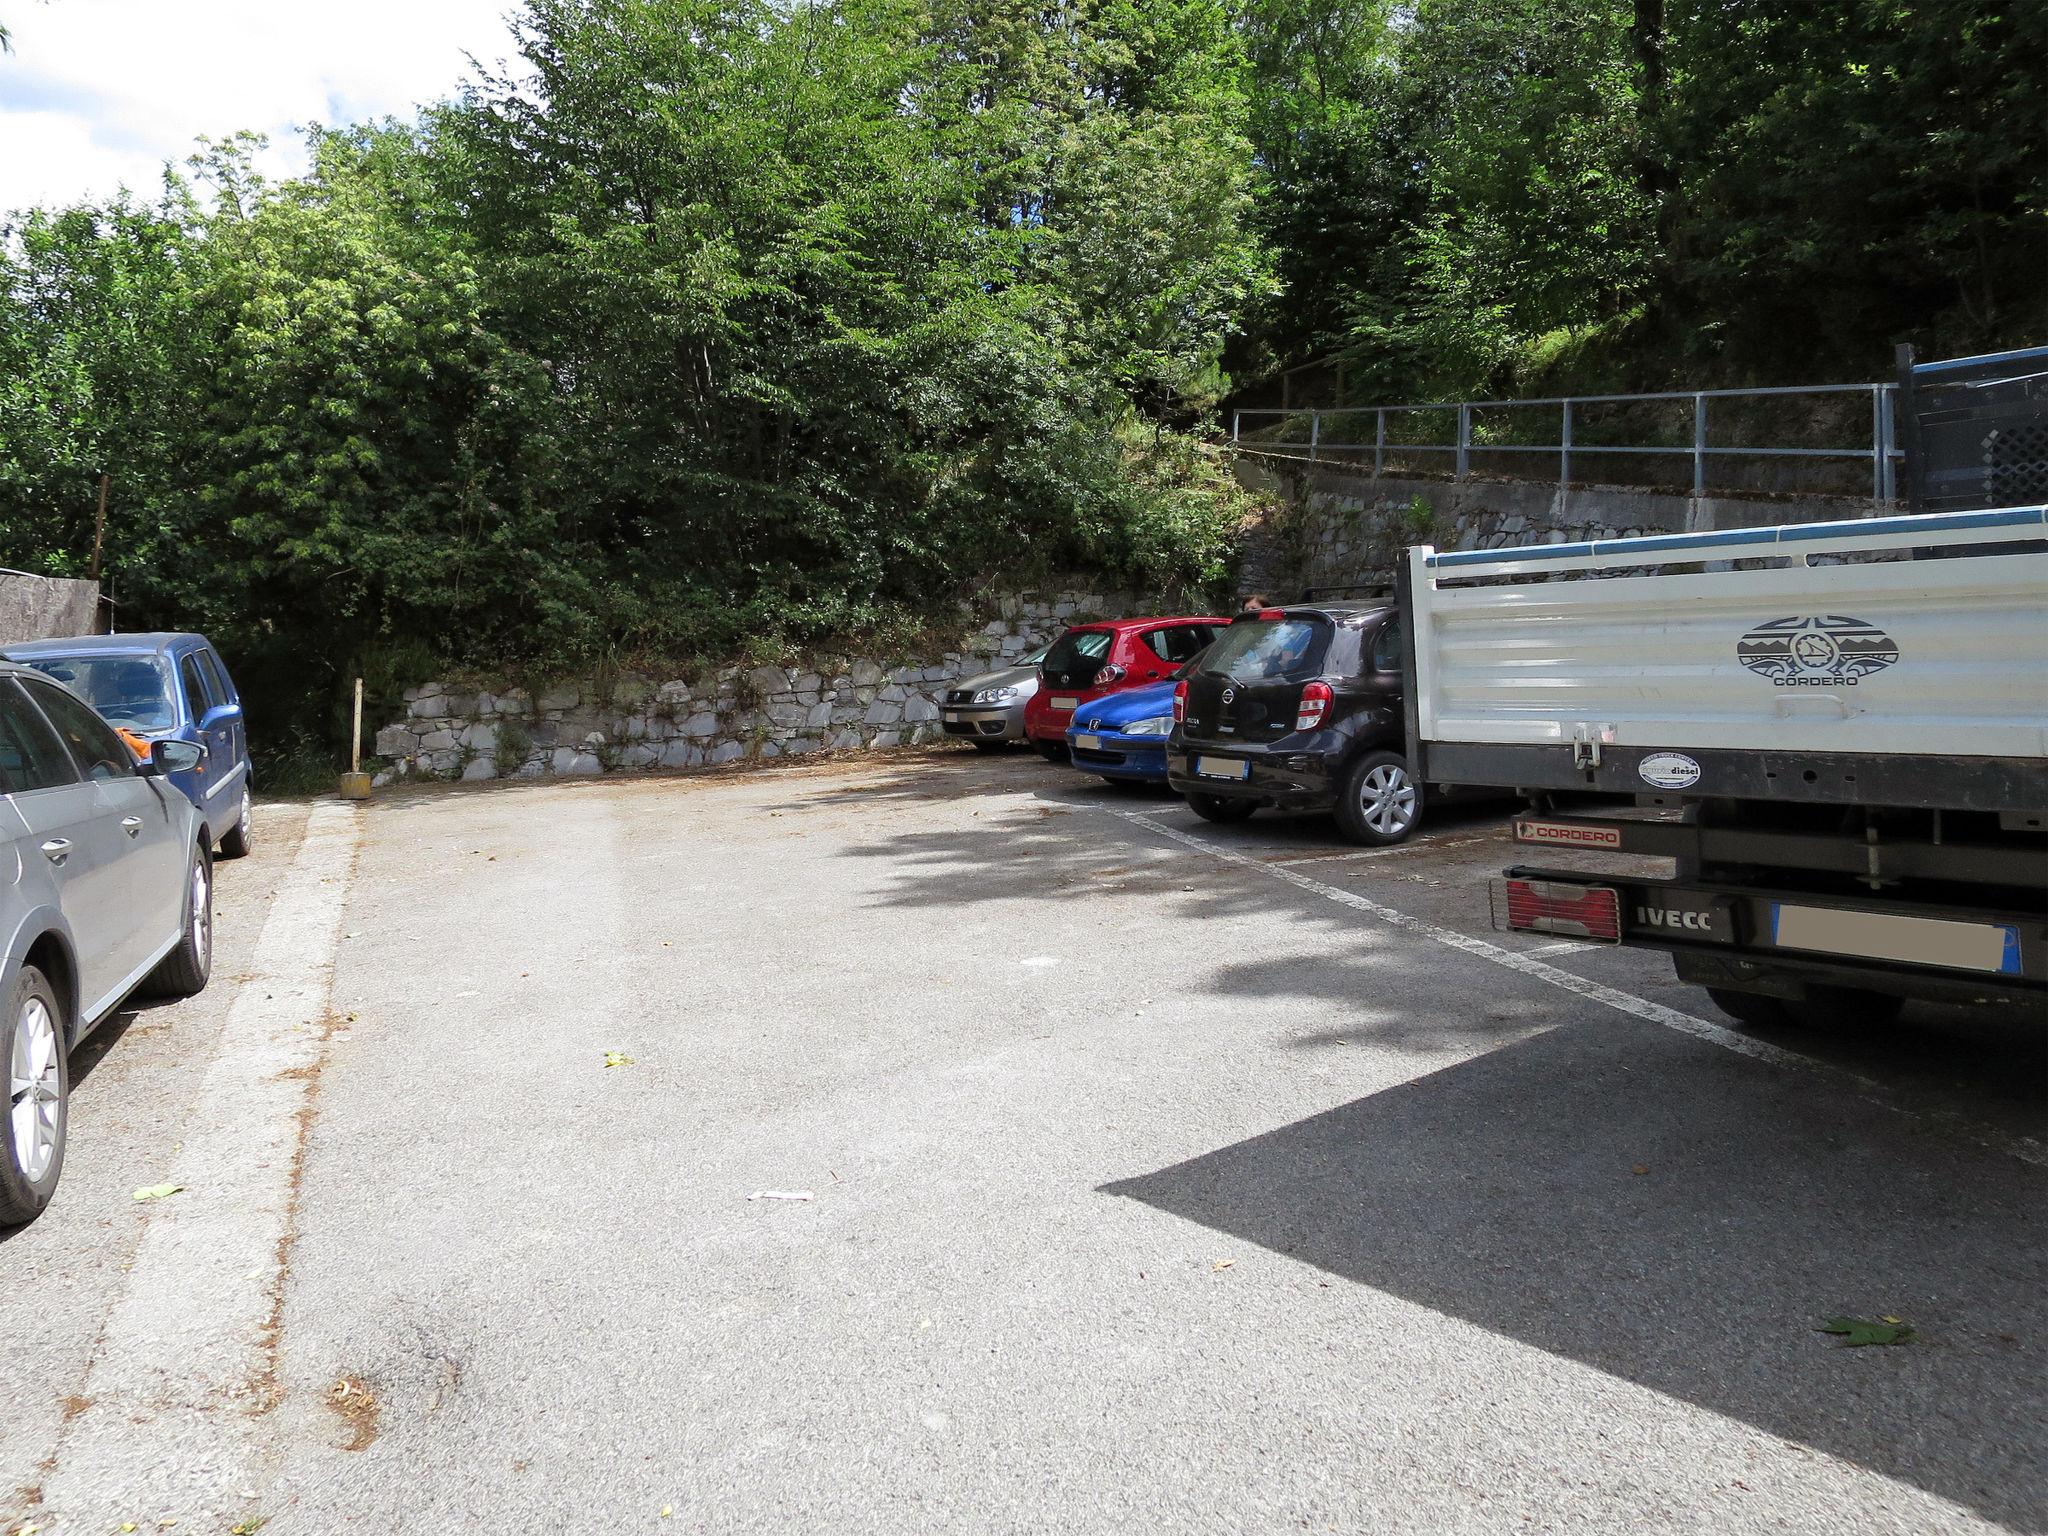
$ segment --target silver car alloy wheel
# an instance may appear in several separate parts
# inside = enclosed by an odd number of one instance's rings
[[[250,798],[245,787],[244,794],[238,819],[237,831],[245,845],[250,840],[253,818]]]
[[[190,896],[190,917],[191,935],[197,955],[203,968],[210,966],[210,914],[207,871],[203,860],[195,860],[192,870]]]
[[[55,1022],[44,1000],[31,995],[24,1004],[15,1028],[10,1073],[10,1125],[16,1166],[31,1184],[41,1180],[53,1162],[62,1133],[63,1107],[60,1100],[58,1046]]]
[[[1362,814],[1368,825],[1381,835],[1390,837],[1402,835],[1411,827],[1416,815],[1417,793],[1404,768],[1389,763],[1377,766],[1364,776],[1360,793]]]

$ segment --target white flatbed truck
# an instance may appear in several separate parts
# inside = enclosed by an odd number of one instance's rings
[[[1903,999],[1992,1000],[2048,1010],[2048,506],[2036,504],[1512,549],[1411,553],[1404,577],[1410,752],[1413,776],[1433,784],[1514,788],[1526,802],[1514,838],[1545,861],[1512,867],[1493,885],[1496,926],[1669,951],[1680,979],[1705,986],[1725,1012],[1755,1024],[1796,1016],[1873,1023],[1896,1013]],[[2027,450],[2048,473],[2048,351],[1968,361],[2001,388],[1955,399],[1908,376],[1909,448],[1916,498],[1982,497],[1981,485],[1912,453],[1920,429],[1960,432],[1983,464]],[[1585,869],[1586,853],[1658,855],[1674,861],[1671,877],[1641,878]]]

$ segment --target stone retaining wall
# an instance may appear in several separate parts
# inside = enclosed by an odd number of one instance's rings
[[[1053,594],[1017,593],[996,601],[995,614],[938,657],[822,657],[809,667],[727,665],[687,679],[634,672],[560,682],[534,694],[517,686],[487,687],[435,681],[405,692],[406,718],[384,726],[375,735],[375,782],[587,775],[638,769],[674,769],[833,750],[897,746],[942,735],[934,695],[954,682],[1014,661],[1076,621],[1144,612],[1150,606],[1123,595],[1074,590]]]

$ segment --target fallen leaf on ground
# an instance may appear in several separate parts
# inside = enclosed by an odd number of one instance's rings
[[[1819,1331],[1841,1337],[1844,1347],[1903,1344],[1914,1338],[1913,1326],[1894,1320],[1878,1321],[1848,1317],[1834,1317],[1826,1320]]]
[[[1643,1165],[1634,1165],[1632,1168],[1632,1174],[1639,1176],[1648,1174],[1649,1170],[1647,1166]]]
[[[672,1507],[668,1505],[664,1505],[660,1512],[660,1518],[666,1519],[672,1517]]]
[[[616,1052],[605,1052],[604,1067],[609,1068],[634,1064],[634,1059],[622,1053]]]
[[[1221,1272],[1234,1266],[1237,1261],[1233,1259],[1218,1259],[1212,1265],[1212,1272]]]
[[[776,1201],[809,1202],[815,1198],[814,1193],[810,1191],[787,1191],[759,1190],[746,1197],[750,1201],[770,1200]]]
[[[134,1190],[132,1198],[136,1201],[143,1201],[161,1199],[184,1191],[184,1186],[167,1183],[157,1185],[140,1187]]]

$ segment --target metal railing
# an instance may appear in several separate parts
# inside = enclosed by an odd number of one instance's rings
[[[1896,383],[1875,383],[1736,389],[1355,407],[1320,410],[1248,408],[1233,411],[1232,442],[1234,449],[1278,452],[1315,460],[1371,451],[1374,475],[1383,474],[1389,454],[1437,453],[1454,455],[1454,478],[1467,478],[1474,454],[1556,454],[1559,485],[1572,486],[1574,461],[1592,455],[1633,455],[1691,459],[1693,496],[1706,495],[1708,461],[1719,458],[1790,458],[1868,461],[1871,468],[1871,494],[1879,503],[1897,500],[1897,469],[1904,456],[1898,445],[1895,412]],[[1718,446],[1709,442],[1709,402],[1861,393],[1870,399],[1869,445],[1843,448],[1790,446]],[[1574,441],[1575,414],[1590,406],[1616,406],[1679,401],[1692,402],[1691,444],[1623,444]],[[1561,412],[1558,443],[1502,442],[1475,438],[1474,413],[1554,408]],[[1454,442],[1400,442],[1388,439],[1388,415],[1439,412],[1455,413]],[[1245,421],[1263,417],[1276,417],[1281,428],[1306,417],[1309,437],[1303,442],[1246,437]],[[1375,419],[1372,441],[1339,441],[1324,434],[1325,423],[1358,416]]]

